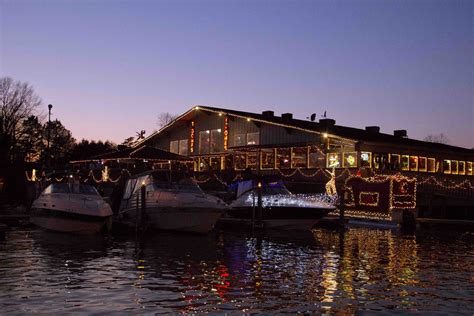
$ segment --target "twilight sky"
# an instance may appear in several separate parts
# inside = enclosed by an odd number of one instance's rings
[[[319,115],[325,112],[339,124],[362,128],[367,125],[380,125],[382,132],[392,133],[393,129],[407,129],[409,138],[423,139],[426,135],[444,133],[453,145],[474,148],[474,2],[470,0],[432,0],[262,1],[196,1],[188,0],[166,1],[58,0],[0,0],[0,75],[31,83],[43,100],[45,113],[49,102],[53,104],[53,118],[59,118],[76,139],[110,140],[119,143],[143,128],[150,134],[157,126],[157,115],[162,112],[181,113],[196,104],[258,112],[272,109],[277,114],[293,112],[296,118],[304,118],[314,112]]]

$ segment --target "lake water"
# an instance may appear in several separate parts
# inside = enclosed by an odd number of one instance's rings
[[[310,233],[267,233],[256,234],[226,231],[217,231],[208,236],[161,233],[143,236],[138,240],[133,237],[97,237],[74,236],[46,232],[35,228],[10,230],[0,242],[0,312],[42,312],[49,313],[72,312],[98,313],[111,311],[155,313],[248,312],[309,312],[318,313],[378,311],[399,312],[474,313],[474,253],[472,245],[474,234],[457,230],[440,233],[440,230],[420,231],[415,235],[404,235],[394,231],[351,227],[345,234],[319,228]]]

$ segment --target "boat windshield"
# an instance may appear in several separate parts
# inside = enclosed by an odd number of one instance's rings
[[[93,186],[81,184],[77,185],[78,184],[60,183],[55,183],[50,185],[45,189],[43,193],[45,194],[60,193],[74,194],[95,195],[99,195],[97,191]]]
[[[174,190],[184,192],[202,193],[202,192],[200,188],[195,181],[194,181],[190,178],[183,178],[178,180],[165,182],[155,181],[147,186],[147,189],[149,186],[153,190]]]
[[[274,184],[270,183],[262,188],[262,193],[265,195],[272,195],[287,194],[291,194],[291,193],[283,184],[279,183]]]

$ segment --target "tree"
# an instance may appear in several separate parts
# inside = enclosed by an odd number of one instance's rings
[[[117,146],[113,143],[109,141],[101,142],[103,141],[89,141],[82,138],[81,142],[74,144],[74,147],[72,151],[70,159],[73,160],[84,160],[92,158],[95,156],[116,150]]]
[[[7,76],[0,79],[0,149],[0,161],[10,161],[15,158],[15,151],[18,137],[21,132],[23,120],[34,114],[37,108],[41,104],[41,100],[34,91],[33,87],[27,83],[23,83],[19,81],[15,81]]]
[[[450,142],[446,135],[445,135],[442,133],[438,134],[431,134],[425,137],[424,140],[424,141],[428,142],[444,144],[449,144]]]
[[[45,150],[46,158],[45,156],[46,161],[50,161],[53,165],[55,164],[57,165],[67,163],[71,157],[73,148],[74,148],[75,140],[72,136],[72,134],[69,130],[64,127],[60,121],[56,119],[56,120],[49,122],[45,123],[44,133],[43,137],[46,141],[47,137],[48,129],[50,134],[50,147]]]
[[[176,114],[171,114],[168,112],[163,112],[158,115],[158,119],[157,124],[159,127],[160,128],[162,128],[170,123],[178,117],[178,115]]]
[[[39,120],[38,116],[32,115],[26,119],[22,122],[22,126],[20,130],[19,135],[17,139],[16,150],[18,156],[19,156],[27,162],[34,162],[39,160],[41,154],[44,150],[45,146],[43,136],[43,126]]]
[[[133,140],[136,139],[132,136],[133,137],[129,137],[125,139],[121,145],[125,146],[126,147],[132,147],[135,141]]]

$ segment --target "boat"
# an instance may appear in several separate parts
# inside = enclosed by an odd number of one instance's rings
[[[197,184],[193,178],[181,172],[161,171],[150,171],[133,176],[127,180],[118,213],[118,221],[122,223],[127,222],[132,225],[138,225],[153,229],[202,233],[208,233],[213,229],[217,221],[228,207],[221,199],[204,193]],[[145,190],[145,200],[141,198],[143,186]]]
[[[48,230],[60,232],[75,233],[97,233],[103,231],[110,231],[112,223],[112,209],[104,200],[93,186],[84,184],[69,182],[71,183],[53,183],[46,187],[37,199],[32,203],[32,214],[30,220],[35,225]]]
[[[236,198],[230,205],[231,209],[227,212],[229,216],[225,221],[232,222],[242,222],[247,223],[262,224],[264,228],[277,229],[300,230],[310,230],[317,222],[331,211],[335,210],[335,206],[337,197],[324,194],[292,194],[281,181],[270,182],[251,180],[237,182],[232,186],[236,193]],[[261,215],[259,215],[259,189],[261,192]]]

